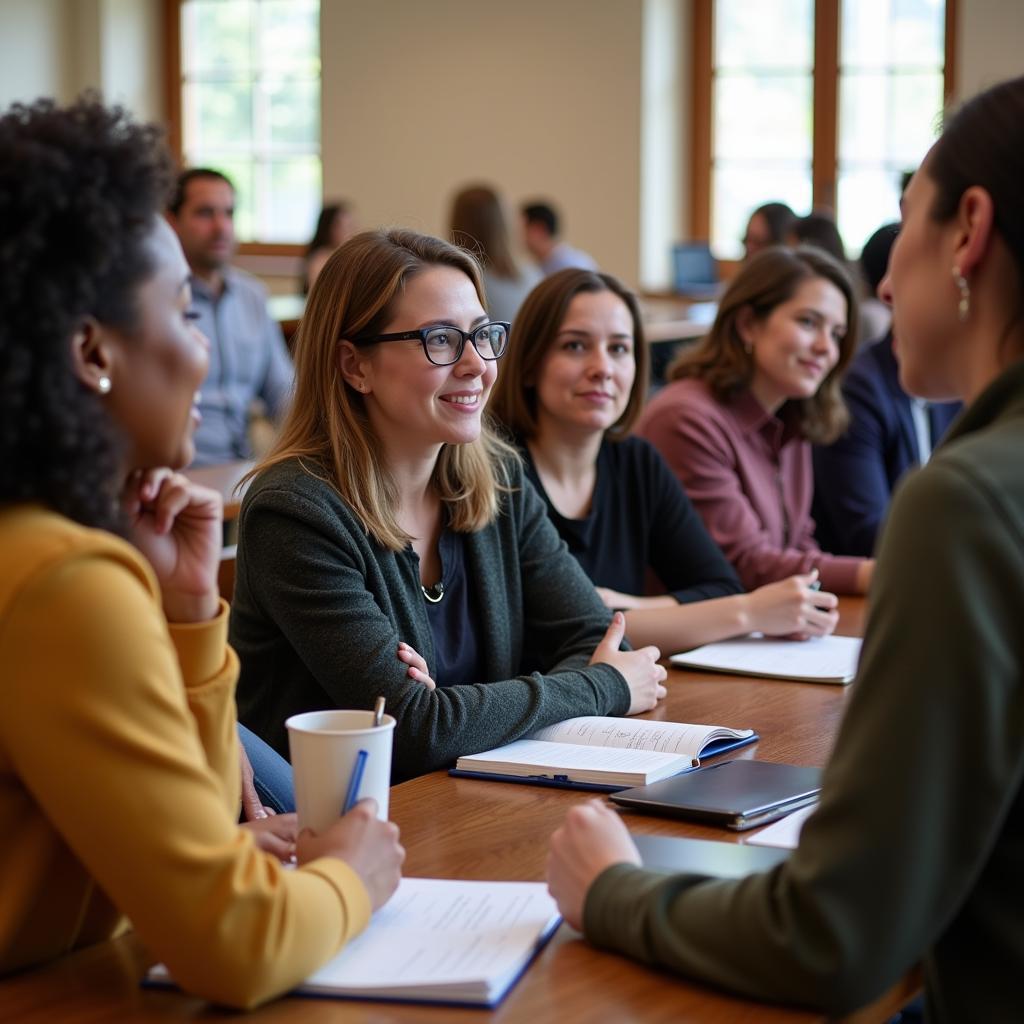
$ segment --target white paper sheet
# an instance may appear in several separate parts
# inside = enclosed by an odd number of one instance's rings
[[[775,847],[785,849],[794,849],[798,846],[800,833],[804,823],[817,807],[817,801],[769,825],[746,839],[747,844]]]
[[[670,661],[674,666],[746,675],[814,682],[844,683],[854,680],[862,642],[860,638],[837,636],[814,638],[802,642],[770,639],[756,635],[739,639],[711,644],[671,657]]]

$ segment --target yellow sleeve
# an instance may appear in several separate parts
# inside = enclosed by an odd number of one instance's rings
[[[130,918],[153,955],[164,961],[182,986],[208,999],[248,1008],[294,986],[366,926],[370,913],[369,895],[353,871],[341,861],[321,860],[292,873],[255,848],[251,836],[233,820],[239,782],[232,701],[238,665],[225,642],[225,609],[213,622],[175,628],[173,642],[158,603],[130,567],[114,558],[94,555],[74,558],[37,576],[15,596],[6,619],[5,709],[0,719],[0,735],[15,771],[51,823],[112,901]]]
[[[208,622],[189,624],[168,624],[168,630],[177,656],[189,709],[195,722],[207,762],[216,776],[228,812],[237,818],[240,810],[240,774],[234,690],[238,675],[238,658],[227,644],[228,605],[221,599],[218,617]]]

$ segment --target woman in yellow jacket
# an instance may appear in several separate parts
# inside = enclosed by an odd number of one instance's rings
[[[272,818],[248,828],[238,826],[240,779],[234,701],[237,661],[226,641],[227,608],[216,594],[221,515],[219,498],[172,471],[192,459],[193,397],[207,370],[207,343],[190,322],[189,270],[173,232],[158,214],[171,172],[155,129],[132,124],[122,112],[87,98],[64,110],[46,101],[12,108],[0,121],[0,679],[0,976],[113,936],[129,918],[150,950],[186,989],[220,1002],[247,1007],[287,990],[335,954],[395,890],[403,855],[394,825],[378,822],[369,800],[320,835],[294,836],[294,816]],[[295,840],[299,870],[289,872],[267,848],[289,854]]]

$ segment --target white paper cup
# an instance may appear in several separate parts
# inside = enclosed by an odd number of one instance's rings
[[[373,727],[374,712],[366,710],[326,710],[293,715],[284,722],[288,732],[299,828],[310,828],[319,835],[340,817],[360,749],[368,753],[356,799],[371,797],[377,801],[379,819],[388,820],[392,743],[395,719],[384,714],[380,727]]]

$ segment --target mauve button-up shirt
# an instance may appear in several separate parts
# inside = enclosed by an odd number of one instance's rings
[[[814,523],[809,513],[814,489],[810,446],[788,420],[766,412],[748,390],[726,403],[718,402],[701,379],[684,379],[670,383],[651,399],[635,431],[653,443],[679,478],[710,533],[735,568],[745,587],[749,589],[817,568],[823,589],[839,593],[854,593],[857,571],[864,559],[824,554],[813,539]]]

